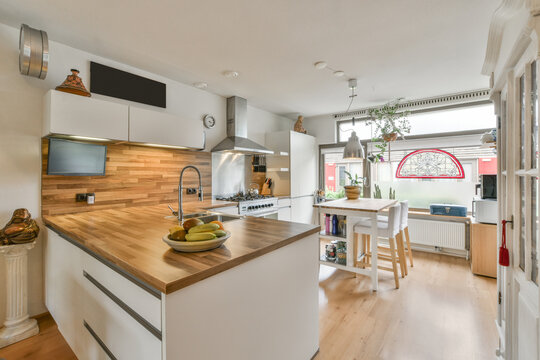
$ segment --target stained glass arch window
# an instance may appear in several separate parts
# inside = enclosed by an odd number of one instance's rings
[[[451,154],[443,150],[437,149],[424,149],[411,152],[402,159],[398,166],[396,173],[396,178],[425,178],[440,179],[444,178],[449,179],[462,179],[465,177],[463,167],[457,158]]]

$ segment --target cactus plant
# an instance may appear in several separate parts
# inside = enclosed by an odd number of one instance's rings
[[[396,199],[395,194],[395,190],[396,189],[392,190],[392,187],[390,187],[389,192],[389,199],[395,200]]]
[[[379,186],[375,184],[375,189],[374,198],[378,199],[382,199],[382,196],[381,191]]]

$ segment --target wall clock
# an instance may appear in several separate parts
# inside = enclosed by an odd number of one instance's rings
[[[215,126],[216,122],[214,117],[210,115],[205,115],[203,119],[204,126],[209,129],[213,128]]]

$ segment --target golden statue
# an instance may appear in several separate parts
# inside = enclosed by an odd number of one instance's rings
[[[31,217],[31,215],[27,209],[22,208],[14,211],[11,219],[0,232],[0,245],[7,245],[29,243],[33,241],[38,235],[40,230],[36,222]]]
[[[294,125],[294,131],[297,132],[306,134],[307,132],[303,127],[303,123],[302,125],[303,120],[303,116],[299,115],[301,116],[298,116],[298,119]]]

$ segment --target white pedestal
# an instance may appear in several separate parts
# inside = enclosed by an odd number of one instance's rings
[[[28,313],[27,284],[28,280],[27,257],[28,250],[32,249],[35,245],[35,241],[31,243],[2,246],[0,248],[0,254],[4,254],[6,265],[6,283],[7,287],[6,316],[4,327],[0,329],[0,348],[4,347],[39,333],[39,328],[35,319],[30,319]]]

